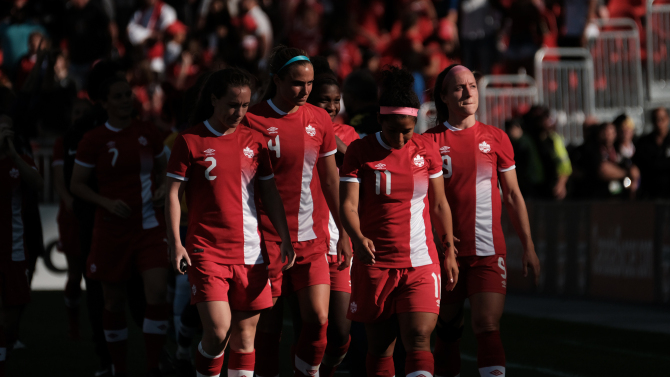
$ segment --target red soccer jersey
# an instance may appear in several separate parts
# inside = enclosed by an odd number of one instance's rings
[[[360,225],[362,234],[373,241],[375,248],[375,267],[384,268],[406,268],[417,267],[438,262],[436,249],[433,240],[429,211],[428,198],[429,179],[440,177],[442,173],[440,156],[432,140],[416,133],[401,149],[393,149],[382,141],[380,132],[354,142],[349,146],[340,173],[341,181],[359,183],[359,208]]]
[[[266,144],[262,136],[257,132],[243,126],[237,127],[233,134],[223,135],[212,128],[208,120],[181,133],[175,140],[167,170],[167,176],[187,182],[186,189],[186,198],[189,216],[186,244],[188,253],[201,252],[202,259],[211,260],[221,264],[259,264],[264,262],[260,247],[260,240],[255,202],[255,179],[265,180],[274,178]]]
[[[152,200],[155,188],[153,175],[154,159],[163,156],[163,144],[156,130],[147,125],[134,121],[130,126],[124,129],[115,128],[108,123],[97,127],[87,133],[78,145],[75,163],[88,168],[93,168],[96,176],[100,195],[115,200],[123,200],[131,209],[131,216],[127,219],[123,219],[108,212],[103,208],[99,207],[96,212],[96,226],[114,225],[123,227],[149,229],[156,227],[163,223],[162,218],[156,214]]]
[[[294,113],[290,114],[284,113],[269,100],[260,103],[250,108],[243,122],[253,129],[262,133],[267,143],[277,186],[285,208],[288,225],[292,241],[298,242],[327,237],[327,206],[322,191],[316,165],[318,158],[329,156],[336,153],[336,143],[331,120],[325,110],[307,103]],[[271,241],[281,241],[259,202],[257,202],[261,219],[261,229],[266,240]]]
[[[26,258],[26,251],[24,239],[23,210],[23,200],[20,171],[10,157],[6,156],[0,160],[0,174],[3,184],[0,185],[0,263],[12,261],[24,261]],[[34,162],[28,155],[19,155],[23,160],[31,166],[36,169]]]
[[[507,253],[500,221],[501,215],[501,198],[498,186],[498,172],[505,172],[515,168],[513,148],[507,135],[501,129],[478,122],[472,127],[462,130],[453,127],[445,122],[445,124],[431,128],[424,135],[433,138],[439,147],[442,156],[445,184],[445,192],[453,215],[454,236],[461,240],[456,246],[458,250],[458,256],[487,256]]]

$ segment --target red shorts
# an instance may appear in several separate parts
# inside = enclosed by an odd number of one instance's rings
[[[389,268],[377,268],[354,261],[352,268],[352,291],[347,318],[354,321],[365,323],[373,323],[386,320],[396,313],[413,312],[426,312],[439,314],[440,296],[440,267],[436,264],[432,264],[414,268],[395,269]]]
[[[81,254],[79,236],[78,222],[76,216],[70,211],[69,211],[61,204],[58,214],[57,219],[59,237],[58,250],[69,256],[80,256]]]
[[[255,311],[270,308],[273,304],[267,269],[265,264],[247,265],[238,265],[220,264],[212,261],[192,259],[192,265],[188,270],[188,277],[192,290],[191,304],[209,301],[228,301],[232,310],[247,311]]]
[[[108,228],[104,229],[94,228],[91,251],[87,261],[87,277],[104,282],[121,282],[129,280],[134,269],[141,272],[156,268],[168,268],[168,253],[165,228],[161,225],[151,229],[133,230]]]
[[[330,276],[330,281],[331,291],[337,291],[342,292],[351,293],[351,278],[350,267],[348,267],[342,271],[338,270],[339,264],[340,264],[337,260],[337,255],[328,255],[329,266]]]
[[[285,263],[281,263],[280,252],[280,242],[268,241],[262,242],[262,246],[265,248],[270,260],[270,264],[268,267],[272,291],[272,297],[278,297],[284,295],[288,295],[309,286],[323,284],[330,285],[329,266],[326,256],[328,246],[327,242],[322,239],[315,239],[310,241],[296,242],[292,242],[296,256],[295,264],[286,272],[282,273],[281,269]]]
[[[505,255],[495,255],[486,257],[474,256],[457,257],[459,269],[459,276],[458,281],[453,291],[444,291],[443,298],[443,304],[453,304],[462,302],[467,298],[476,293],[490,292],[506,294],[507,275],[506,270]],[[442,283],[446,286],[446,281]]]
[[[13,306],[26,304],[30,302],[30,286],[28,278],[28,265],[27,261],[9,261],[0,263],[0,298],[3,306]]]

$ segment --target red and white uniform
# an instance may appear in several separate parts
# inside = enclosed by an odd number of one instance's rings
[[[131,269],[135,266],[141,271],[159,267],[167,268],[166,258],[165,228],[162,211],[155,209],[152,200],[155,188],[153,173],[154,159],[162,157],[164,152],[163,144],[157,132],[154,128],[139,122],[134,122],[126,129],[118,129],[107,123],[88,132],[78,145],[75,163],[93,169],[98,183],[99,194],[113,200],[121,200],[131,208],[130,218],[123,219],[100,207],[96,211],[91,253],[88,259],[88,275],[92,278],[104,281],[115,282],[127,280],[130,276]]]
[[[439,148],[442,156],[445,184],[445,193],[451,208],[454,227],[454,236],[461,240],[457,244],[459,264],[461,268],[459,283],[456,288],[450,295],[457,294],[460,289],[467,289],[467,296],[479,292],[505,292],[506,282],[505,256],[506,248],[500,220],[502,208],[500,193],[498,186],[498,173],[515,169],[513,149],[508,137],[501,129],[478,122],[472,127],[461,130],[446,123],[429,129],[424,135],[433,139]],[[488,274],[480,274],[479,278],[492,281],[483,285],[479,283],[469,283],[467,271],[470,265],[474,271],[477,266],[493,272]],[[488,257],[485,263],[469,257]],[[466,287],[474,285],[478,286],[477,291]]]
[[[78,221],[73,212],[68,210],[63,200],[60,200],[57,219],[59,238],[58,250],[68,255],[75,256],[79,256],[81,252],[80,248],[78,228]],[[59,166],[63,166],[64,160],[63,137],[60,137],[55,140],[53,151],[52,167]]]
[[[439,260],[433,240],[428,201],[429,180],[442,176],[441,160],[432,140],[417,134],[400,149],[393,149],[384,142],[379,132],[354,142],[349,146],[340,173],[341,181],[359,184],[359,215],[362,234],[373,241],[375,248],[375,266],[368,266],[354,260],[352,271],[352,294],[348,318],[367,323],[387,318],[394,313],[412,311],[427,311],[438,313],[440,289],[435,289],[439,284]]]
[[[189,224],[185,242],[185,247],[193,264],[189,269],[189,279],[192,285],[192,303],[207,301],[228,301],[234,310],[260,310],[271,306],[272,302],[265,259],[261,252],[261,238],[259,233],[255,191],[256,180],[266,180],[274,178],[266,144],[261,134],[241,125],[230,134],[220,134],[206,121],[181,133],[175,140],[167,170],[167,176],[186,182],[186,202],[189,209]]]
[[[305,269],[297,266],[289,270],[293,290],[298,290],[307,286],[319,284],[329,284],[327,259],[323,257],[327,251],[327,225],[328,211],[316,166],[319,158],[336,154],[336,144],[331,120],[325,110],[307,103],[292,114],[284,113],[269,100],[253,106],[248,112],[243,122],[251,128],[262,133],[267,143],[278,189],[285,208],[289,230],[297,256],[296,263],[300,265],[311,266]],[[281,267],[278,244],[281,240],[264,211],[261,203],[257,202],[261,220],[261,229],[269,255],[274,297],[278,294],[278,286],[283,280],[280,273]]]
[[[328,225],[329,239],[329,246],[328,255],[330,274],[331,291],[351,292],[351,286],[350,269],[349,267],[341,271],[338,268],[340,263],[337,259],[337,244],[339,240],[339,231],[331,214],[329,211],[329,221]],[[334,132],[346,146],[350,145],[354,141],[360,139],[360,137],[353,127],[345,124],[333,124]],[[338,152],[336,158],[338,168],[341,167],[344,155]]]
[[[3,183],[0,187],[0,297],[5,305],[11,306],[24,304],[30,302],[30,289],[28,279],[28,273],[27,254],[24,230],[22,185],[20,172],[9,156],[0,159],[0,174]],[[32,159],[26,155],[19,155],[23,160],[35,169],[35,165]]]

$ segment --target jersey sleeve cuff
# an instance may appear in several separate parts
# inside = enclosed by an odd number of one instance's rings
[[[274,174],[271,174],[267,176],[263,176],[259,177],[259,180],[268,180],[274,178]]]
[[[499,168],[499,172],[505,172],[513,170],[516,168],[516,165],[512,165],[511,167],[505,168]]]
[[[429,174],[429,178],[434,179],[432,178],[437,178],[443,175],[443,171],[441,169],[440,171],[434,174],[430,175]]]
[[[361,182],[362,181],[358,178],[350,177],[341,177],[340,180],[341,182],[358,183],[360,184]]]
[[[334,155],[337,151],[337,149],[333,150],[328,152],[322,153],[319,155],[320,158],[325,157],[332,155]]]
[[[77,159],[75,159],[75,163],[84,167],[90,168],[94,168],[95,166],[95,164],[92,164],[86,163]]]
[[[166,173],[166,176],[172,178],[185,182],[189,180],[187,177],[180,176],[172,173]]]
[[[57,166],[61,166],[64,165],[64,161],[62,160],[54,160],[53,162],[52,160],[51,166],[53,167]]]

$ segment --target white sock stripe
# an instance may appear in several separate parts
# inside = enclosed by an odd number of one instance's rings
[[[4,346],[3,348],[0,348],[0,361],[4,361],[6,360],[6,356],[7,350]]]
[[[106,342],[115,342],[120,341],[127,340],[128,336],[128,328],[123,328],[125,329],[109,330],[104,330]]]
[[[433,373],[432,375],[431,373],[426,371],[420,370],[421,371],[417,371],[407,374],[406,377],[433,377]]]
[[[159,321],[146,318],[144,318],[143,327],[143,333],[162,335],[166,335],[169,325],[167,320],[163,320]]]
[[[206,375],[196,371],[196,377],[219,377],[220,375],[221,374],[211,375],[213,376]]]
[[[487,367],[479,368],[480,377],[503,377],[506,375],[505,372],[505,367],[503,366],[491,366]]]
[[[230,377],[253,377],[254,373],[253,369],[252,371],[246,370],[238,370],[228,369],[228,373],[227,376]]]
[[[205,358],[212,359],[216,359],[222,357],[224,354],[224,352],[217,356],[214,356],[210,355],[204,351],[202,347],[202,343],[200,342],[198,346],[198,350]]]
[[[319,377],[319,370],[320,364],[315,366],[310,365],[301,359],[296,355],[295,358],[295,365],[296,369],[304,375],[306,376]]]
[[[323,365],[331,367],[336,367],[340,365],[346,357],[346,353],[340,356],[334,356],[326,354],[325,353],[322,359],[321,365]]]

